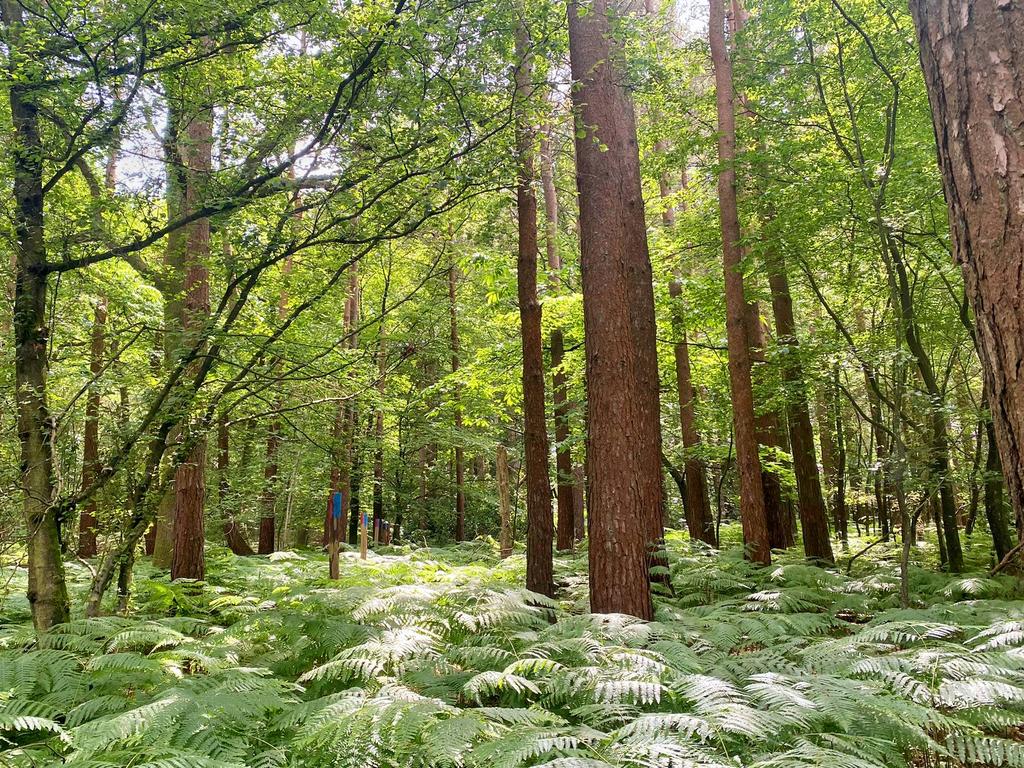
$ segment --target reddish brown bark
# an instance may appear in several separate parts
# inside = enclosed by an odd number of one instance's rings
[[[538,248],[537,235],[537,202],[534,190],[533,130],[526,112],[533,89],[531,83],[533,71],[529,37],[524,22],[519,23],[516,33],[516,53],[519,64],[515,73],[517,108],[516,123],[516,139],[518,162],[516,197],[518,228],[517,286],[523,353],[522,376],[524,412],[524,442],[527,500],[527,559],[526,584],[528,589],[549,596],[554,594],[552,553],[553,533],[546,422],[542,330],[542,310],[537,295]],[[571,544],[571,517],[569,517],[569,548]]]
[[[788,389],[787,417],[794,471],[796,478],[799,510],[805,555],[808,559],[829,563],[834,562],[829,535],[828,523],[819,475],[807,394],[799,357],[799,344],[796,332],[796,326],[785,263],[781,254],[775,254],[768,262],[769,282],[778,341],[787,348],[782,367],[782,377]]]
[[[105,332],[107,321],[107,300],[102,296],[95,305],[90,350],[90,374],[91,380],[86,400],[83,448],[82,488],[90,488],[101,468],[99,450],[99,423],[100,397],[99,378],[102,372],[105,343]],[[97,502],[93,493],[82,510],[79,522],[79,539],[77,552],[79,557],[86,558],[94,557],[97,553]]]
[[[735,172],[736,140],[732,64],[725,40],[725,0],[710,0],[709,39],[715,76],[718,123],[718,152],[719,156],[718,191],[723,247],[729,366],[736,458],[740,490],[741,517],[747,554],[753,561],[768,565],[771,559],[767,519],[761,479],[761,468],[755,431],[750,352],[745,327],[746,304],[741,271],[740,230]]]
[[[565,551],[573,548],[575,527],[574,518],[575,513],[572,454],[568,443],[570,435],[569,424],[570,405],[568,401],[565,374],[562,368],[564,356],[564,336],[561,328],[553,328],[550,333],[550,350],[553,387],[552,395],[555,427],[557,504],[557,527],[556,546],[558,550]],[[541,136],[541,176],[545,214],[545,245],[547,261],[549,290],[556,294],[560,287],[562,265],[557,241],[558,225],[558,203],[554,177],[554,160],[549,131],[545,130]]]
[[[1024,138],[1024,7],[1019,0],[984,0],[941,3],[911,0],[910,5],[918,35],[921,62],[929,95],[956,260],[961,265],[977,328],[977,346],[983,365],[997,443],[1012,506],[1021,521],[1024,505],[1024,396],[1019,373],[1024,365],[1024,242]]]
[[[590,484],[588,500],[591,610],[601,613],[616,612],[651,618],[650,551],[662,539],[662,494],[660,412],[652,282],[641,190],[635,116],[626,81],[622,44],[609,17],[630,12],[624,4],[598,0],[584,10],[573,0],[568,9],[571,70],[577,84],[572,93],[577,114],[576,155],[580,226],[588,400],[587,472]]]
[[[174,544],[171,562],[171,579],[203,579],[205,574],[204,538],[206,436],[186,433],[186,441],[192,443],[186,458],[178,467],[175,474]],[[210,253],[210,220],[205,217],[194,221],[185,228],[184,268],[185,272],[181,325],[184,336],[190,340],[190,347],[204,334],[210,307],[208,261]],[[202,206],[206,183],[212,167],[213,126],[211,109],[203,108],[193,115],[188,123],[180,153],[185,171],[184,208],[186,215]]]

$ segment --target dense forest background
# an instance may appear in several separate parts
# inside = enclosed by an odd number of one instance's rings
[[[191,648],[176,675],[211,672],[226,647],[204,629],[159,617],[193,615],[265,645],[236,654],[319,697],[385,677],[447,705],[490,702],[492,725],[528,724],[539,740],[507,765],[711,765],[740,753],[759,765],[1024,764],[1019,744],[1021,610],[1013,607],[1024,527],[1024,406],[1019,381],[1024,9],[1017,0],[968,3],[873,0],[765,0],[653,3],[456,0],[286,0],[45,2],[0,0],[5,99],[0,111],[0,284],[0,614],[11,665],[38,677],[56,648],[98,697],[124,697],[124,685],[85,679],[104,652],[130,651],[151,662],[169,648]],[[751,689],[749,674],[820,670],[826,656],[761,658],[786,637],[835,637],[885,611],[935,611],[912,628],[865,629],[872,654],[933,642],[979,665],[917,684],[932,645],[906,664],[860,670],[891,687],[915,733],[893,747],[798,739],[802,729],[849,733],[874,721],[864,710],[837,725],[814,722],[811,709],[852,711],[855,692]],[[0,671],[0,765],[36,765],[38,746],[82,764],[117,744],[112,765],[285,764],[247,742],[227,748],[169,739],[141,763],[126,702],[90,705],[78,693],[42,713],[14,706],[38,689],[7,685]],[[452,713],[426,709],[382,765],[456,765],[481,732],[454,727],[428,750],[423,736]],[[543,685],[561,665],[600,669],[618,642],[635,646],[627,677],[584,702],[575,683]],[[448,644],[467,655],[436,662],[475,670],[448,693],[398,662],[422,653],[438,660]],[[330,755],[308,704],[282,728],[310,766]],[[633,721],[673,696],[710,707],[714,724]],[[554,722],[505,712],[538,705],[581,728],[615,733],[601,755],[582,732],[536,735]],[[745,672],[729,667],[738,689],[715,689],[702,654],[761,654]],[[641,750],[652,733],[682,733],[706,746],[690,754]],[[590,610],[623,623],[569,652]],[[264,689],[248,678],[239,683],[274,699],[252,722],[288,707],[299,689]],[[272,657],[274,642],[299,643],[313,616],[321,634],[293,660]],[[310,592],[269,609],[278,631],[251,619],[300,582]],[[761,610],[779,612],[779,627],[729,624]],[[961,675],[991,686],[927,694]],[[662,692],[664,670],[706,677]],[[337,657],[334,651],[374,641],[380,653]],[[471,654],[474,632],[505,651]],[[333,585],[352,598],[340,609],[320,590]],[[493,745],[466,758],[481,765],[503,752]],[[449,569],[455,593],[426,587]],[[668,623],[650,635],[626,615]],[[967,617],[971,597],[994,601]],[[171,695],[150,680],[154,702]],[[774,731],[778,749],[757,752]]]

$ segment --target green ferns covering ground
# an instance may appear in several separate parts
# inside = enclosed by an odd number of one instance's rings
[[[281,552],[269,560],[211,553],[210,584],[168,584],[165,578],[139,578],[133,616],[74,621],[36,643],[14,573],[2,573],[7,596],[0,627],[0,766],[131,766],[135,768],[205,768],[293,766],[426,766],[590,768],[605,766],[753,766],[760,768],[1024,765],[1024,604],[1013,599],[1016,583],[1009,579],[953,579],[922,569],[911,569],[913,609],[900,610],[894,562],[858,558],[852,576],[807,566],[789,554],[775,567],[759,571],[730,554],[691,551],[684,542],[670,542],[672,596],[658,597],[657,622],[585,614],[585,566],[581,559],[559,557],[560,602],[550,602],[522,590],[522,555],[501,562],[486,542],[444,549],[392,549],[364,564],[347,554],[341,583],[328,583],[322,557]]]

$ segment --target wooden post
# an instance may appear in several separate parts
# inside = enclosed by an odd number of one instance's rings
[[[510,513],[510,502],[509,473],[507,451],[504,445],[499,445],[497,449],[496,464],[496,476],[498,488],[500,523],[500,555],[502,559],[507,558],[512,553],[513,545],[513,540]]]
[[[368,540],[368,515],[366,511],[361,512],[360,525],[360,559],[367,560]]]

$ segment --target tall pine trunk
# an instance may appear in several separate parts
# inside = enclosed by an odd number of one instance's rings
[[[565,372],[562,368],[564,357],[564,335],[561,328],[556,327],[550,331],[550,359],[552,374],[553,391],[552,395],[555,427],[557,503],[557,549],[561,551],[571,550],[574,544],[575,514],[572,453],[568,443],[570,435],[569,424],[570,405],[568,401]],[[554,175],[554,159],[549,128],[541,134],[541,177],[545,214],[545,245],[548,273],[548,284],[552,293],[558,292],[561,284],[561,259],[558,247],[558,203]]]
[[[648,251],[633,103],[625,84],[627,79],[623,48],[613,18],[630,12],[626,4],[597,0],[584,9],[574,0],[568,6],[571,70],[577,84],[571,93],[577,114],[576,157],[579,206],[588,403],[587,457],[591,610],[599,613],[618,612],[651,619],[650,574],[651,554],[662,538],[662,494],[660,411],[651,266]]]
[[[516,194],[518,225],[517,286],[523,350],[522,376],[524,411],[524,442],[527,495],[527,557],[526,586],[532,591],[549,596],[554,594],[552,553],[553,535],[545,404],[542,328],[542,310],[537,295],[537,202],[534,190],[534,132],[529,122],[528,109],[533,90],[532,81],[533,74],[531,44],[524,20],[520,20],[516,32],[516,54],[518,62],[515,77],[517,107],[516,122],[516,143],[518,164]],[[569,521],[569,548],[572,544],[570,516]]]
[[[204,540],[206,434],[190,434],[186,425],[184,438],[189,446],[185,460],[178,466],[175,475],[174,543],[171,564],[171,579],[203,579],[205,575]],[[197,346],[205,334],[210,308],[208,263],[210,255],[210,218],[202,217],[185,226],[184,281],[181,327],[186,349]],[[213,126],[212,106],[199,104],[184,130],[184,141],[180,151],[186,181],[183,202],[186,215],[202,207],[212,166]]]
[[[1024,362],[1024,283],[1006,276],[1024,273],[1024,211],[1018,202],[1024,197],[1024,92],[1024,9],[1019,2],[992,0],[953,4],[911,0],[910,7],[918,34],[920,57],[930,101],[956,260],[961,265],[977,328],[977,347],[983,366],[1001,464],[1013,508],[1019,521],[1024,517],[1024,387],[1020,387],[1019,372]]]
[[[741,264],[740,231],[736,182],[736,137],[732,64],[725,37],[725,0],[710,0],[709,37],[715,79],[718,122],[718,152],[719,158],[718,191],[723,247],[729,366],[736,459],[740,490],[741,518],[747,555],[753,561],[768,565],[771,559],[768,525],[761,478],[761,466],[756,435],[751,373],[752,366],[746,328],[747,303],[744,294]]]
[[[768,261],[769,282],[777,337],[780,343],[786,347],[786,353],[783,357],[782,377],[789,390],[787,400],[787,416],[805,554],[808,559],[828,563],[834,562],[829,535],[829,529],[818,469],[806,387],[799,358],[799,344],[796,332],[796,326],[785,263],[781,253],[776,253]]]

